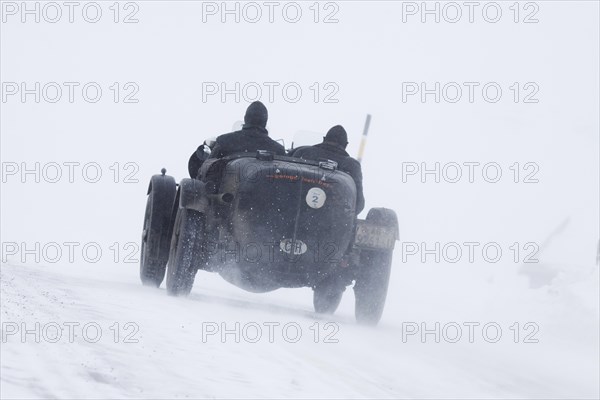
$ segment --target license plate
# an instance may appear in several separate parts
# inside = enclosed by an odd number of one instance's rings
[[[355,240],[355,246],[360,248],[375,249],[393,249],[397,238],[396,230],[394,228],[371,224],[364,220],[358,220],[357,224]]]

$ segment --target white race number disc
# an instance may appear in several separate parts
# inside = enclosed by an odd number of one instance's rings
[[[312,208],[317,209],[321,208],[324,204],[326,200],[326,193],[322,189],[317,187],[312,187],[308,192],[306,197],[306,201],[308,205]]]

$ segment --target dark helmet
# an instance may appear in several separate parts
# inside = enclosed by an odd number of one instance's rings
[[[331,142],[345,148],[348,143],[348,139],[347,134],[344,128],[340,125],[336,125],[329,130],[324,138],[324,141]]]
[[[267,109],[261,101],[255,101],[248,106],[244,119],[245,126],[253,126],[258,127],[265,128],[268,118],[268,113]]]

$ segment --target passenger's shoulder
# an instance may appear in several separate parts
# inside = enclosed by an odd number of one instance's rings
[[[279,153],[281,155],[285,155],[287,154],[284,146],[280,143],[275,141],[276,145],[277,144],[276,148],[277,153]]]
[[[348,156],[344,159],[344,163],[346,167],[356,171],[361,171],[361,165],[359,161],[350,156]]]
[[[219,135],[216,140],[219,142],[219,141],[226,140],[229,138],[237,136],[240,132],[238,131],[233,131],[235,132],[231,132]]]

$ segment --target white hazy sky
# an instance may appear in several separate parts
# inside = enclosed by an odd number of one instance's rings
[[[216,94],[203,101],[203,82],[224,82],[230,88],[256,81],[264,90],[262,100],[269,106],[271,135],[289,142],[298,130],[322,132],[335,124],[343,124],[350,133],[350,153],[356,153],[366,112],[374,115],[364,161],[367,207],[386,206],[398,211],[406,240],[449,241],[472,240],[541,241],[568,216],[574,239],[564,249],[565,259],[592,264],[598,239],[598,2],[537,2],[537,9],[520,5],[519,24],[510,3],[499,2],[503,14],[497,23],[485,22],[482,4],[474,9],[472,24],[468,19],[468,8],[461,6],[462,17],[457,23],[435,22],[431,14],[423,24],[419,15],[402,14],[416,3],[351,1],[319,6],[319,20],[333,12],[338,23],[314,23],[313,3],[301,2],[302,18],[295,24],[284,21],[281,5],[275,8],[271,24],[264,4],[262,20],[254,24],[229,16],[223,24],[219,15],[202,14],[221,3],[183,2],[138,2],[138,8],[121,9],[120,19],[134,11],[138,24],[113,23],[112,3],[101,3],[103,14],[98,24],[86,23],[79,7],[74,11],[74,23],[68,23],[66,7],[59,23],[42,22],[20,22],[21,10],[3,9],[1,73],[2,82],[41,82],[98,82],[104,93],[99,103],[87,104],[76,88],[74,104],[67,101],[67,88],[57,104],[10,96],[2,104],[2,162],[99,162],[107,178],[94,185],[77,179],[75,184],[21,184],[16,177],[8,177],[2,191],[2,235],[13,240],[35,237],[45,240],[84,236],[112,236],[114,226],[121,240],[138,236],[147,178],[164,166],[179,179],[185,175],[187,156],[204,138],[227,132],[243,115],[247,102],[229,95],[224,104]],[[402,162],[433,163],[498,162],[504,171],[500,183],[485,183],[478,168],[475,182],[443,183],[420,183],[418,175],[401,182]],[[430,89],[437,82],[478,82],[473,103],[469,103],[465,85],[461,101],[435,103],[431,94],[423,104],[417,94],[402,102],[402,82],[425,82]],[[115,162],[139,164],[139,184],[110,184],[108,167]],[[123,84],[134,81],[139,88],[137,104],[112,103],[111,83]],[[511,183],[513,162],[538,164],[537,184]],[[519,82],[521,100],[530,90],[523,87],[528,82],[536,83],[538,104],[514,103],[510,86]],[[499,102],[490,104],[482,98],[481,87],[495,81],[504,90]],[[299,85],[304,92],[297,103],[286,102],[280,89],[287,82]],[[327,83],[335,84],[337,103],[314,102],[311,86],[317,81],[322,96],[334,90]],[[278,82],[273,102],[269,101],[266,82]],[[532,13],[539,23],[522,23],[524,17]],[[493,9],[488,9],[488,18],[494,18]]]

